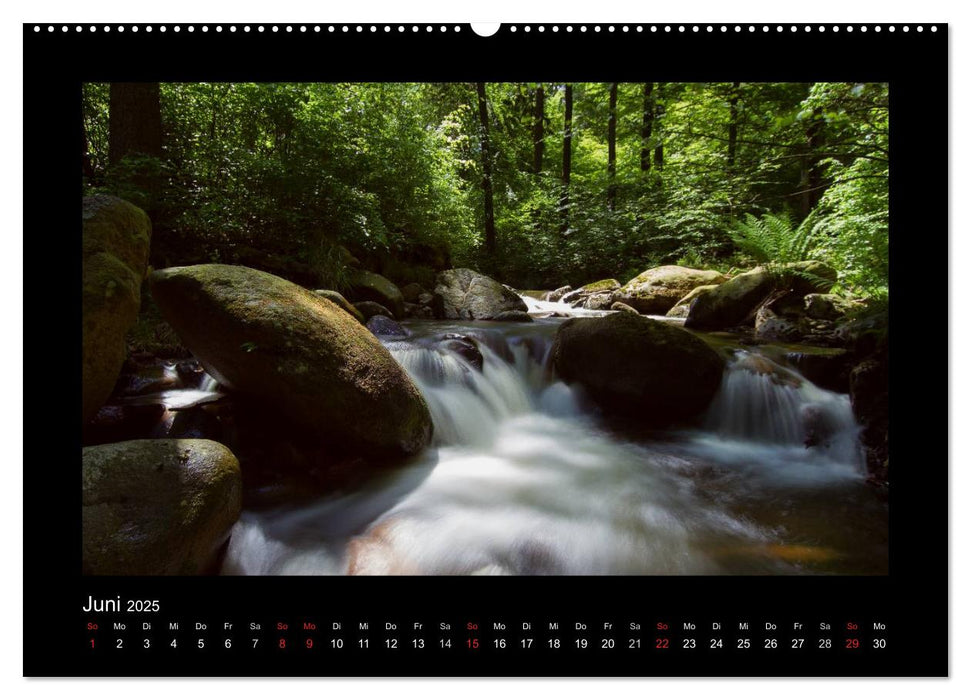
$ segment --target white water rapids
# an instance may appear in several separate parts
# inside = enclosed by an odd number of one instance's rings
[[[312,504],[244,514],[233,531],[223,571],[228,574],[622,574],[883,573],[886,569],[886,507],[865,484],[857,432],[847,397],[822,390],[795,373],[760,356],[738,353],[725,372],[721,389],[696,430],[648,434],[636,440],[613,433],[578,390],[553,379],[548,357],[558,320],[546,319],[530,324],[415,322],[411,338],[386,342],[393,355],[412,376],[428,402],[435,425],[434,446],[395,472],[378,477],[359,490],[329,497]],[[448,331],[473,338],[484,356],[482,372],[438,341]]]

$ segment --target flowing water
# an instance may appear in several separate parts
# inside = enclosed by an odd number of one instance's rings
[[[245,512],[232,533],[224,574],[875,574],[887,572],[886,505],[865,480],[858,432],[847,397],[817,388],[794,371],[759,355],[739,350],[728,365],[719,393],[695,429],[649,434],[636,439],[613,432],[579,390],[555,379],[548,357],[560,318],[525,324],[411,321],[412,336],[385,343],[426,397],[435,425],[434,445],[408,464],[354,492],[335,495],[312,504],[261,512]],[[461,334],[475,340],[483,356],[482,372],[440,341],[445,333]],[[528,300],[531,312],[567,311],[569,306]]]

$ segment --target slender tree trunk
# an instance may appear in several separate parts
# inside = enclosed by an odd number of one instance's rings
[[[822,152],[824,144],[823,123],[821,109],[815,109],[806,129],[806,154],[803,160],[803,169],[800,187],[801,191],[800,202],[801,213],[804,217],[808,215],[820,200],[824,190],[822,169],[819,164],[820,158],[818,154]]]
[[[82,119],[81,130],[81,149],[82,175],[87,179],[89,183],[94,179],[95,173],[90,154],[86,130],[83,120]]]
[[[126,155],[139,154],[160,157],[162,153],[162,132],[159,83],[111,83],[109,95],[109,163],[116,166]]]
[[[536,174],[542,173],[544,149],[545,145],[544,136],[545,102],[544,88],[541,84],[535,91],[535,96],[532,134],[534,147],[533,150],[533,172]]]
[[[643,89],[643,107],[641,133],[642,146],[640,157],[640,163],[641,171],[645,173],[649,172],[651,167],[651,155],[650,142],[653,128],[654,114],[653,83],[645,83]]]
[[[616,204],[616,145],[617,99],[618,83],[611,83],[609,97],[608,136],[608,163],[607,167],[608,175],[608,180],[607,201],[609,210],[614,212]]]
[[[571,84],[565,84],[564,110],[563,153],[562,164],[562,193],[560,204],[563,219],[560,232],[565,233],[569,230],[570,220],[569,210],[570,204],[570,187],[572,152],[572,124],[573,102],[573,88]]]
[[[729,104],[730,112],[728,135],[728,169],[730,173],[734,170],[736,158],[736,154],[738,133],[738,111],[739,91],[740,83],[735,81],[732,85],[732,91]]]
[[[488,110],[485,83],[476,83],[478,103],[480,148],[483,172],[482,183],[484,207],[485,249],[490,258],[496,253],[496,235],[493,202],[492,162],[489,135],[489,127]]]
[[[109,167],[118,166],[126,157],[145,156],[162,159],[162,130],[159,83],[111,83],[109,92]],[[131,200],[154,218],[158,205],[162,182],[159,169],[149,161],[133,161],[132,167],[120,169],[116,172],[132,190]]]
[[[655,117],[654,129],[658,133],[657,144],[654,150],[654,165],[658,170],[663,169],[664,158],[663,149],[663,142],[659,135],[662,133],[663,122],[660,118],[663,114],[663,104],[662,100],[663,90],[663,83],[658,83],[656,96],[654,113]]]
[[[818,154],[824,151],[824,122],[820,108],[815,108],[813,115],[812,122],[807,132],[810,155],[810,161],[808,177],[809,191],[809,209],[812,210],[818,203],[824,192],[823,169],[820,165],[820,158]]]

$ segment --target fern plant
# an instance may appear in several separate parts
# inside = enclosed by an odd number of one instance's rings
[[[809,271],[795,268],[791,264],[815,259],[818,241],[815,217],[813,212],[795,228],[787,211],[780,214],[765,213],[760,218],[750,214],[735,222],[729,233],[732,240],[739,249],[760,264],[764,270],[777,279],[780,285],[789,286],[795,277],[804,278],[815,286],[831,286],[832,282]]]

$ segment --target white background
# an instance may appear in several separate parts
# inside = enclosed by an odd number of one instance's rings
[[[11,2],[2,10],[3,83],[0,133],[7,137],[1,194],[7,218],[0,273],[3,325],[2,357],[4,400],[0,402],[3,460],[3,571],[0,575],[0,685],[4,697],[152,699],[217,694],[229,700],[282,696],[301,699],[392,696],[476,700],[509,695],[552,698],[629,697],[707,698],[738,697],[794,700],[861,696],[869,700],[889,698],[966,697],[971,690],[969,543],[969,456],[966,442],[951,440],[951,634],[951,680],[798,680],[610,680],[606,681],[298,680],[23,680],[22,623],[30,621],[30,612],[22,609],[22,469],[45,469],[53,479],[73,466],[45,463],[42,432],[29,441],[33,447],[23,461],[23,385],[32,373],[70,367],[70,357],[56,358],[67,349],[53,348],[55,361],[33,362],[26,377],[23,359],[23,291],[25,278],[33,293],[51,292],[49,314],[54,319],[64,298],[55,280],[45,279],[43,261],[23,260],[22,237],[41,232],[56,241],[59,232],[43,231],[43,212],[33,211],[23,226],[22,144],[11,137],[22,132],[22,22],[290,22],[311,23],[364,22],[466,22],[767,23],[893,22],[950,23],[951,70],[950,193],[964,204],[971,186],[968,175],[971,78],[968,59],[971,36],[965,4],[940,0],[860,2],[845,0],[662,2],[620,2],[609,0],[546,3],[509,0],[469,3],[441,0],[331,3],[275,0],[202,3],[198,0]],[[969,209],[955,206],[946,250],[943,231],[913,231],[928,240],[923,259],[904,263],[920,270],[927,309],[945,299],[945,254],[950,251],[948,270],[965,284],[949,286],[950,329],[929,326],[919,317],[909,322],[926,344],[923,357],[905,358],[936,387],[941,380],[945,337],[950,339],[950,393],[950,434],[960,437],[969,424],[969,412],[963,399],[969,396],[967,311],[971,296],[964,266],[969,264]],[[30,409],[31,426],[42,425],[44,410],[60,410],[55,398],[44,397]],[[927,406],[936,428],[945,417],[944,406]],[[911,642],[943,646],[946,640],[924,638],[915,630]],[[941,148],[941,133],[927,133],[927,148]],[[31,546],[35,546],[55,533],[31,533]],[[35,493],[25,498],[31,509],[45,506]],[[50,582],[52,595],[57,595],[57,582]],[[70,254],[69,240],[61,254]]]

